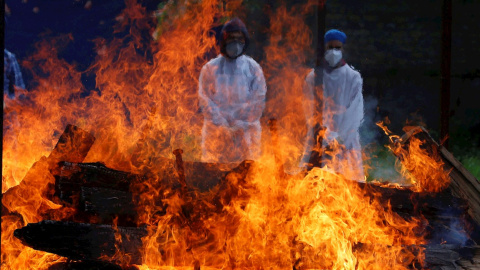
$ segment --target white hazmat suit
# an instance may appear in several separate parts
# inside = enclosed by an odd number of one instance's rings
[[[261,126],[259,120],[263,112],[265,105],[266,84],[262,69],[250,56],[242,55],[235,59],[230,59],[220,54],[203,66],[199,79],[199,101],[204,117],[204,122],[202,132],[202,161],[226,163],[240,162],[247,159],[252,160],[258,159],[261,153]]]
[[[356,180],[364,180],[364,175],[359,130],[364,114],[364,108],[362,90],[363,81],[359,72],[353,69],[349,65],[345,64],[344,65],[333,69],[328,67],[323,70],[323,83],[321,87],[315,87],[315,74],[313,69],[307,76],[304,91],[306,99],[304,109],[307,121],[308,132],[307,135],[304,156],[304,161],[310,159],[310,154],[313,148],[314,138],[314,127],[320,120],[325,132],[322,142],[322,149],[326,149],[335,144],[334,141],[338,142],[342,147],[336,149],[339,151],[333,160],[324,153],[322,155],[322,161],[331,160],[330,164],[327,163],[327,167],[349,179]]]

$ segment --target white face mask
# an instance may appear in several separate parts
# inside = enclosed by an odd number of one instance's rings
[[[226,46],[226,53],[230,58],[234,59],[241,55],[243,51],[244,45],[243,43],[234,41],[236,42],[234,42],[228,43]]]
[[[342,58],[342,50],[330,49],[325,52],[325,59],[331,67],[336,67]]]

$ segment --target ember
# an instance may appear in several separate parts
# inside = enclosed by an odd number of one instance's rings
[[[199,163],[199,140],[202,118],[199,114],[196,94],[199,70],[209,52],[219,53],[210,29],[220,24],[218,17],[230,17],[242,1],[230,1],[226,8],[219,0],[187,1],[171,7],[179,14],[161,31],[152,29],[144,8],[132,0],[128,0],[126,9],[119,17],[115,33],[128,32],[129,36],[112,40],[96,40],[98,53],[90,72],[95,72],[98,91],[92,91],[86,96],[80,73],[75,67],[58,57],[56,47],[70,37],[39,44],[38,51],[28,62],[38,86],[25,93],[26,99],[8,100],[4,119],[9,127],[4,136],[4,148],[2,212],[2,268],[11,269],[223,269],[227,268],[332,269],[409,269],[465,263],[463,258],[478,259],[478,249],[471,238],[476,225],[469,217],[469,202],[452,196],[448,188],[448,174],[433,178],[444,182],[422,189],[429,171],[413,175],[419,184],[416,189],[347,179],[326,169],[314,168],[310,171],[296,168],[302,151],[301,139],[306,133],[299,92],[308,69],[304,62],[312,36],[302,17],[314,6],[314,1],[288,9],[282,5],[271,17],[270,42],[264,66],[272,97],[269,101],[267,113],[276,117],[263,132],[263,156],[257,161],[246,161],[236,164]],[[157,42],[143,45],[140,29],[156,33]],[[426,170],[427,165],[421,163],[415,170]],[[411,156],[402,152],[402,161]],[[446,253],[451,257],[442,262]]]

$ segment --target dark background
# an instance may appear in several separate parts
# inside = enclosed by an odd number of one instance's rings
[[[400,134],[407,119],[414,124],[423,123],[436,139],[440,139],[441,42],[442,19],[441,14],[442,0],[407,1],[387,0],[380,1],[366,0],[327,0],[326,28],[339,28],[347,34],[346,61],[360,71],[364,79],[364,92],[367,118],[362,133],[364,143],[386,140],[372,123],[388,116],[392,123],[389,128]],[[107,38],[113,37],[112,28],[116,17],[126,5],[122,0],[6,0],[5,47],[16,55],[19,63],[34,52],[34,44],[46,37],[69,33],[73,35],[73,40],[62,52],[61,56],[70,62],[77,64],[80,70],[85,70],[94,58],[93,41],[98,35]],[[479,156],[480,135],[480,22],[477,18],[480,7],[480,0],[455,0],[452,6],[452,19],[450,147],[457,156],[467,153]],[[257,49],[266,39],[260,28],[268,24],[268,16],[260,16],[277,5],[277,1],[245,1],[247,14],[244,19],[256,43],[249,52],[259,63],[264,54]],[[317,29],[315,11],[307,19],[316,40]],[[155,10],[160,1],[141,1],[148,11]],[[28,73],[23,72],[27,89],[31,82]],[[85,85],[89,88],[95,85]]]

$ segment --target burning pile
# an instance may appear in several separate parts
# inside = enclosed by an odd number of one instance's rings
[[[25,94],[25,99],[8,100],[4,136],[2,219],[2,267],[9,269],[52,269],[68,260],[82,260],[84,268],[110,263],[124,268],[163,269],[174,267],[214,268],[357,269],[398,269],[419,268],[423,266],[428,233],[427,214],[447,206],[429,205],[437,195],[422,194],[406,189],[359,183],[318,168],[287,174],[281,168],[298,163],[301,139],[305,132],[299,95],[308,68],[304,64],[310,42],[310,32],[301,17],[314,6],[310,3],[290,9],[281,7],[271,15],[270,47],[263,66],[272,93],[285,93],[269,100],[267,111],[279,120],[278,145],[272,142],[272,135],[265,129],[263,158],[255,162],[245,161],[240,164],[209,164],[197,162],[199,156],[198,141],[202,119],[199,114],[196,94],[199,70],[209,52],[218,52],[210,27],[220,24],[219,17],[228,16],[241,5],[241,1],[230,1],[226,7],[215,0],[169,3],[177,15],[171,24],[165,23],[157,41],[146,46],[142,39],[142,31],[154,32],[144,9],[133,1],[127,1],[127,8],[118,18],[116,33],[130,33],[125,39],[97,40],[98,55],[89,72],[95,72],[97,91],[86,92],[81,82],[81,73],[65,61],[58,58],[56,47],[63,39],[39,45],[37,54],[30,59],[29,65],[38,86]],[[412,200],[424,203],[424,210],[417,209]],[[59,127],[66,127],[61,135]],[[455,209],[464,205],[459,201]]]
[[[163,158],[164,174],[153,182],[148,178],[109,169],[100,164],[63,162],[57,163],[59,158],[76,161],[85,156],[92,139],[83,131],[69,126],[53,153],[62,153],[61,158],[54,154],[36,163],[30,171],[32,180],[51,172],[50,180],[39,194],[48,197],[52,195],[51,185],[55,184],[54,200],[67,206],[62,209],[38,209],[39,218],[69,220],[84,223],[42,221],[15,231],[15,235],[27,245],[77,260],[103,260],[122,265],[143,264],[148,267],[201,265],[219,268],[226,265],[232,267],[257,267],[261,265],[273,265],[283,268],[319,267],[332,269],[351,268],[402,268],[421,258],[413,245],[424,243],[413,231],[418,224],[416,220],[408,222],[391,211],[356,183],[319,169],[290,176],[279,176],[276,169],[261,164],[268,164],[268,159],[258,163],[246,162],[231,170],[222,169],[220,164],[184,163],[179,159],[176,169],[173,161]],[[29,190],[25,185],[36,185],[27,178],[18,186],[5,193],[4,205],[12,214],[22,202],[16,200]],[[214,177],[222,180],[211,190],[206,192],[182,186],[182,175],[197,183]],[[74,142],[62,149],[62,142]],[[154,195],[148,191],[155,184]],[[110,222],[113,226],[95,225]],[[153,195],[150,201],[141,197]],[[130,228],[120,227],[124,225],[138,225]],[[142,206],[145,201],[155,203]],[[156,212],[149,216],[146,212]],[[371,254],[383,254],[378,257]]]

